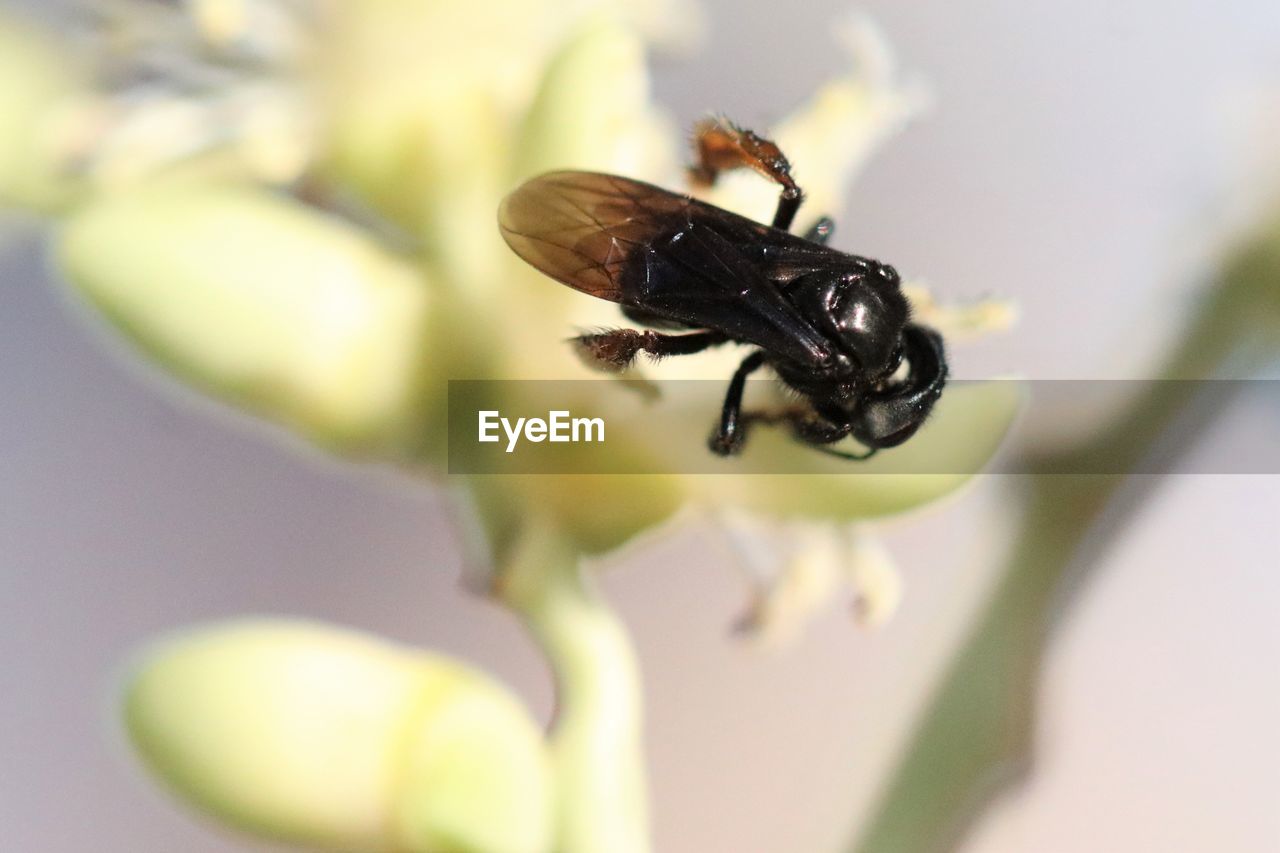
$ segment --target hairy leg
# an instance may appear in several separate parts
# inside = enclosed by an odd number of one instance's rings
[[[631,329],[616,329],[581,336],[571,339],[579,353],[589,365],[608,372],[619,372],[626,369],[642,351],[655,358],[696,353],[712,346],[724,343],[727,339],[722,333],[710,331],[679,335],[664,334],[652,331],[639,331]]]
[[[707,119],[695,125],[694,145],[697,162],[690,170],[691,179],[698,185],[711,186],[721,171],[738,168],[750,168],[779,184],[782,190],[772,225],[783,230],[789,229],[804,198],[803,192],[791,177],[789,161],[775,143],[748,130],[739,128],[724,119]]]

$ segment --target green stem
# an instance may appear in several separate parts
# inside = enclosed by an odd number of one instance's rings
[[[516,543],[499,584],[499,596],[519,613],[547,656],[557,679],[557,711],[550,739],[557,771],[560,833],[556,853],[645,853],[650,849],[644,760],[641,739],[641,692],[638,665],[626,629],[584,579],[577,553],[549,526],[532,523]]]
[[[1159,477],[1091,476],[1054,473],[1075,470],[1134,471],[1158,441],[1171,463],[1211,426],[1224,401],[1218,393],[1231,387],[1229,383],[1151,382],[1112,424],[1076,447],[1054,453],[1028,454],[1023,469],[1035,472],[1027,478],[1021,530],[994,593],[949,665],[918,726],[912,742],[866,826],[849,848],[860,853],[927,853],[955,848],[985,805],[1010,781],[1024,776],[1031,762],[1035,691],[1050,630],[1066,605],[1064,593],[1078,589],[1082,578],[1159,481]],[[1160,373],[1166,379],[1207,379],[1226,372],[1248,375],[1270,361],[1280,348],[1280,222],[1229,262]]]

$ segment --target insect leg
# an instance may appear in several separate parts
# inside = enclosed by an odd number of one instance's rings
[[[738,412],[736,441],[728,452],[736,452],[740,450],[744,442],[747,429],[755,424],[777,425],[782,424],[789,426],[795,438],[819,452],[842,459],[860,461],[870,458],[878,453],[878,448],[872,447],[860,453],[838,450],[829,446],[851,435],[851,426],[842,420],[832,421],[806,407],[794,407],[771,411]],[[721,452],[718,448],[713,437],[712,449]]]
[[[746,378],[765,364],[765,352],[757,350],[745,358],[732,377],[724,401],[719,425],[709,442],[710,449],[719,455],[731,455],[741,450],[745,437],[747,423],[740,418]]]
[[[629,366],[639,352],[643,351],[656,358],[667,356],[692,354],[727,341],[725,335],[719,332],[707,331],[681,335],[672,335],[629,329],[616,329],[581,336],[571,339],[580,356],[591,366],[609,372],[620,372]]]
[[[861,453],[855,453],[838,450],[828,446],[849,436],[852,431],[852,425],[843,421],[835,422],[814,418],[808,418],[804,420],[793,420],[792,425],[794,433],[798,439],[810,445],[817,451],[839,458],[859,461],[869,459],[878,452],[878,448],[872,447]]]
[[[790,175],[791,164],[775,143],[748,130],[739,128],[724,119],[706,119],[694,126],[694,141],[697,163],[689,172],[695,185],[710,186],[721,171],[736,168],[750,168],[779,184],[782,190],[772,225],[783,230],[789,229],[805,195]]]

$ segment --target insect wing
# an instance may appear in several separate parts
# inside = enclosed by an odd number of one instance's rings
[[[704,206],[696,212],[711,212],[712,217],[695,216],[693,222],[670,241],[641,255],[646,266],[641,273],[630,271],[635,283],[627,283],[625,299],[634,299],[646,309],[694,328],[708,328],[721,331],[733,338],[756,345],[796,363],[820,366],[832,356],[832,345],[786,299],[775,283],[765,276],[747,252],[759,246],[741,239],[744,223],[762,228],[759,224],[718,209]]]
[[[644,311],[691,328],[715,329],[803,364],[822,364],[832,352],[829,343],[802,317],[761,269],[766,260],[761,250],[767,247],[775,259],[812,244],[739,215],[645,183],[607,174],[567,171],[550,173],[534,178],[512,192],[499,209],[499,226],[505,240],[516,253],[540,271],[582,292]]]
[[[623,298],[623,273],[636,250],[646,248],[653,239],[686,221],[691,200],[644,183],[606,174],[582,172],[551,172],[528,181],[506,197],[499,210],[499,227],[506,242],[517,255],[546,275],[590,295],[619,303]]]

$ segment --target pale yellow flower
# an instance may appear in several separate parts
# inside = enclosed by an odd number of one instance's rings
[[[539,853],[551,847],[553,793],[549,757],[538,729],[516,699],[482,673],[439,655],[399,648],[378,639],[325,626],[287,620],[248,620],[200,628],[157,643],[138,664],[125,699],[125,722],[139,752],[169,784],[233,826],[314,848],[372,851],[491,851],[495,853]]]
[[[446,468],[445,391],[448,380],[591,377],[563,341],[576,327],[618,323],[616,307],[553,284],[514,257],[500,241],[494,217],[501,197],[529,176],[552,168],[600,169],[680,189],[684,157],[679,129],[650,98],[645,54],[655,41],[680,42],[697,14],[684,0],[502,0],[480,5],[449,0],[200,0],[179,6],[127,1],[112,5],[84,75],[57,68],[58,48],[1,25],[0,82],[0,200],[59,213],[55,252],[68,281],[112,327],[160,366],[209,394],[282,425],[335,453],[395,462],[437,476]],[[949,389],[930,424],[909,444],[858,469],[816,454],[779,432],[762,432],[728,475],[521,475],[455,480],[474,560],[491,568],[490,591],[521,615],[546,650],[559,679],[562,707],[547,742],[534,738],[519,709],[479,675],[447,661],[316,628],[265,625],[220,629],[178,642],[140,669],[128,699],[128,725],[148,764],[190,801],[242,827],[282,838],[363,849],[595,852],[647,850],[638,684],[625,633],[576,573],[583,555],[606,553],[695,506],[779,528],[778,559],[759,568],[754,626],[774,636],[792,633],[835,591],[852,584],[866,622],[882,622],[901,595],[896,576],[869,529],[846,524],[915,508],[956,490],[994,453],[1018,406],[1018,393],[1001,385]],[[918,89],[902,83],[882,42],[865,24],[850,20],[838,33],[852,67],[773,128],[810,195],[806,218],[835,211],[867,155],[920,107]],[[699,471],[719,395],[641,402],[625,384],[602,380],[590,392],[624,426],[609,438],[611,458],[664,459],[680,471]],[[950,311],[913,289],[918,312],[943,329],[983,331],[1007,321],[1007,309],[994,303]],[[751,175],[732,175],[709,197],[752,217],[768,217],[775,189]],[[736,348],[644,369],[646,376],[727,378]],[[894,462],[947,459],[946,473],[902,476]],[[403,701],[440,684],[443,706],[424,709]],[[338,780],[318,779],[314,761],[325,761]],[[312,668],[342,677],[292,680]]]

